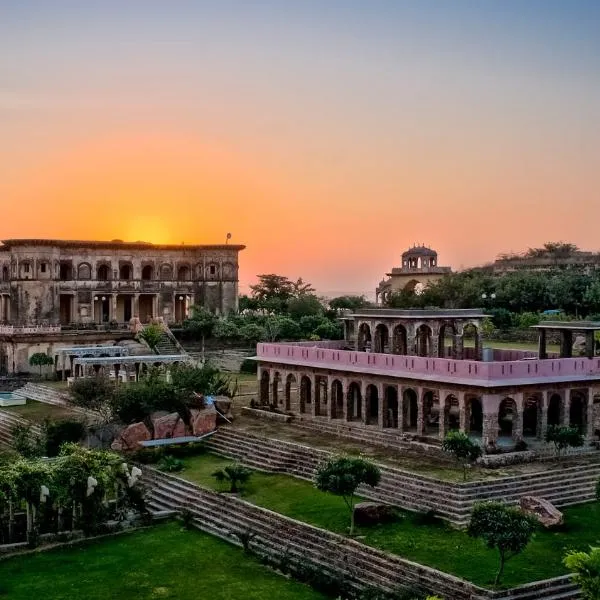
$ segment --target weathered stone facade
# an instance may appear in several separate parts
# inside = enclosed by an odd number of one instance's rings
[[[162,317],[168,323],[180,322],[186,317],[192,305],[199,305],[222,315],[237,308],[238,290],[238,254],[245,247],[238,245],[156,245],[147,243],[20,239],[3,241],[0,247],[0,322],[14,325],[124,323],[136,316],[146,323],[153,317]]]

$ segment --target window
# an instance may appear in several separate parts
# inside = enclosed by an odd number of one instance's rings
[[[103,264],[103,265],[98,266],[97,271],[97,279],[101,281],[107,281],[109,278],[109,268],[108,266]]]
[[[152,280],[154,275],[153,271],[153,267],[151,265],[147,265],[143,267],[141,275],[143,281],[144,280]]]
[[[214,265],[210,265],[210,269],[209,271],[211,275],[215,275],[216,273],[216,266]]]
[[[27,263],[25,263],[24,266],[24,271],[25,273],[29,273],[30,271],[30,265]]]
[[[40,269],[41,273],[46,273],[47,271],[47,264],[45,263],[41,263]]]
[[[132,277],[132,270],[131,265],[127,264],[120,266],[120,270],[119,275],[121,280],[130,280]]]

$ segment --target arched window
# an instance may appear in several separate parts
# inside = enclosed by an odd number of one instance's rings
[[[73,271],[72,264],[69,260],[69,262],[61,262],[59,268],[59,279],[63,281],[68,281],[73,279]]]
[[[97,280],[103,281],[107,281],[109,278],[110,271],[108,265],[104,264],[97,266]]]
[[[181,265],[178,269],[178,273],[177,280],[180,281],[188,281],[190,278],[191,274],[190,267],[187,265]]]
[[[9,281],[9,270],[7,266],[3,266],[2,271],[2,280],[5,281]]]
[[[168,264],[163,264],[160,268],[160,279],[163,280],[171,280],[173,271],[172,266]]]
[[[153,267],[151,265],[147,265],[143,267],[141,275],[142,280],[151,280],[153,279],[154,271]]]
[[[89,280],[91,277],[91,269],[89,264],[85,263],[81,263],[78,267],[78,279],[83,280]]]
[[[129,264],[124,264],[120,266],[119,273],[119,278],[122,280],[128,280],[132,279],[132,266]]]

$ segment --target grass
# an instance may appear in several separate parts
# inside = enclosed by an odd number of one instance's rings
[[[45,419],[58,420],[63,420],[77,418],[77,414],[65,407],[57,406],[28,399],[25,405],[8,407],[2,409],[35,423],[42,423]]]
[[[497,551],[488,549],[480,540],[469,538],[465,531],[455,529],[441,521],[423,522],[423,515],[399,511],[399,520],[394,523],[365,528],[358,528],[357,535],[362,542],[408,559],[458,576],[483,586],[490,586],[497,567]],[[600,503],[589,503],[564,509],[566,525],[559,530],[551,531],[540,528],[534,539],[522,554],[509,561],[503,581],[503,587],[510,587],[567,573],[561,561],[568,549],[586,549],[591,545],[600,545]],[[321,492],[310,483],[286,475],[255,472],[241,494],[245,500],[287,516],[342,534],[348,533],[349,514],[342,498]],[[184,459],[185,469],[180,475],[189,480],[219,491],[227,489],[211,477],[212,472],[232,462],[227,459],[210,453]]]
[[[0,596],[16,600],[43,598],[47,600],[66,600],[70,598],[139,600],[165,599],[190,600],[205,598],[216,600],[276,598],[280,600],[317,600],[325,597],[304,585],[277,575],[237,548],[204,533],[182,530],[179,524],[170,523],[145,530],[71,548],[43,552],[28,556],[9,559],[0,563]]]

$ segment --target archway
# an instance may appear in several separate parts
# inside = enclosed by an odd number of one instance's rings
[[[423,394],[422,402],[423,404],[423,433],[427,434],[430,433],[438,433],[439,429],[440,407],[439,400],[436,396],[433,391],[429,390]]]
[[[377,385],[369,384],[366,389],[366,423],[374,425],[378,424],[379,410],[379,397]]]
[[[315,396],[314,400],[315,404],[314,414],[318,416],[327,416],[327,378],[322,376],[315,376]]]
[[[392,350],[394,354],[405,355],[407,354],[407,333],[406,328],[402,325],[396,325],[393,330],[392,341]]]
[[[465,353],[470,359],[472,354],[472,359],[479,360],[481,353],[478,327],[472,323],[468,323],[464,326],[462,336],[463,348],[473,348],[473,350],[466,350]]]
[[[541,426],[541,420],[540,399],[536,396],[531,396],[526,398],[523,405],[523,437],[539,437]]]
[[[360,385],[356,382],[351,382],[348,388],[347,397],[347,421],[360,421],[362,416],[362,398]]]
[[[547,421],[548,425],[560,426],[562,419],[563,407],[563,403],[562,399],[560,395],[555,393],[551,395],[548,405],[547,417]]]
[[[587,400],[584,395],[578,392],[572,392],[571,394],[569,410],[569,423],[571,427],[577,427],[580,432],[585,432],[587,421]]]
[[[423,357],[427,357],[432,355],[432,331],[430,327],[426,324],[422,324],[417,330],[416,335],[416,352],[417,356]]]
[[[467,433],[481,436],[483,431],[483,412],[481,400],[477,397],[473,397],[466,401],[466,405],[465,408],[467,412],[465,421],[468,429]]]
[[[102,264],[97,267],[97,280],[101,281],[105,281],[109,279],[110,273],[109,267],[105,264]]]
[[[275,372],[272,379],[271,388],[272,391],[270,404],[277,408],[281,401],[280,396],[281,376],[279,372]]]
[[[132,279],[132,266],[129,264],[124,264],[120,266],[119,273],[119,279],[124,280],[128,280]]]
[[[459,402],[457,397],[452,394],[448,394],[442,403],[440,398],[439,415],[439,425],[444,434],[451,430],[459,430]]]
[[[418,404],[417,393],[411,388],[404,390],[402,403],[404,430],[416,430],[418,419]]]
[[[152,280],[154,277],[154,269],[151,265],[147,265],[142,268],[141,275],[142,280]]]
[[[516,404],[512,398],[506,398],[499,404],[498,415],[498,423],[499,431],[501,436],[512,437],[513,433],[513,430],[517,413]]]
[[[269,372],[265,370],[261,372],[260,387],[260,403],[263,405],[269,405],[269,392],[270,376]]]
[[[398,418],[399,414],[398,409],[398,394],[396,386],[386,386],[384,394],[384,405],[383,426],[386,428],[398,428]]]
[[[300,382],[300,412],[303,413],[307,412],[307,405],[310,405],[312,402],[312,382],[308,376],[302,376]]]
[[[334,419],[339,419],[343,417],[343,387],[341,381],[337,380],[333,380],[331,387],[331,404],[330,402],[331,418]]]
[[[439,332],[438,341],[438,356],[441,358],[456,358],[456,329],[453,323],[447,323],[442,325]],[[450,345],[449,351],[447,350],[449,341]]]
[[[285,411],[291,411],[292,401],[291,402],[292,389],[297,392],[297,380],[294,374],[290,373],[286,379],[285,394]],[[297,403],[297,399],[294,403],[296,405]]]
[[[389,331],[386,325],[382,324],[378,324],[375,329],[374,338],[373,351],[377,353],[385,353],[389,351]]]
[[[357,346],[357,350],[364,351],[371,348],[371,333],[370,326],[366,323],[362,323],[359,328],[358,335]]]

